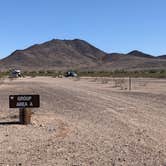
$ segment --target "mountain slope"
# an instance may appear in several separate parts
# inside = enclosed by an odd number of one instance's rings
[[[154,57],[143,53],[141,51],[139,55],[137,51],[137,55],[136,56],[135,52],[131,52],[130,54],[114,53],[108,54],[106,59],[105,57],[105,62],[104,66],[101,66],[100,70],[123,70],[121,69],[128,70],[141,70],[158,69],[166,69],[166,59],[162,59]]]
[[[155,57],[151,55],[135,50],[127,54],[117,53],[113,53],[109,54],[97,48],[90,44],[85,41],[77,39],[73,40],[57,40],[53,39],[53,40],[40,44],[34,45],[24,50],[17,50],[7,57],[0,61],[0,70],[8,70],[12,68],[16,68],[24,70],[67,70],[71,69],[86,70],[113,70],[118,69],[133,70],[156,69],[166,69],[166,60],[165,56]]]
[[[14,52],[9,56],[1,61],[1,66],[5,67],[14,68],[19,68],[28,70],[35,69],[55,69],[59,70],[71,68],[86,68],[95,66],[101,63],[101,59],[106,55],[106,53],[98,49],[86,42],[82,40],[77,39],[73,40],[55,40],[55,39],[45,43],[37,45],[32,46],[24,50],[18,50]]]
[[[136,50],[130,52],[126,55],[129,55],[142,58],[154,58],[154,56],[147,54],[144,53],[140,51]]]
[[[162,59],[166,59],[166,55],[160,55],[162,56],[158,56],[157,58]]]

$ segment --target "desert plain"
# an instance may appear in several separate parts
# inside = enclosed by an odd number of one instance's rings
[[[5,166],[73,166],[166,166],[166,79],[138,78],[132,78],[131,92],[128,87],[128,78],[118,81],[114,78],[63,78],[37,77],[33,78],[27,77],[25,78],[11,80],[7,78],[0,81],[0,165]],[[41,103],[40,108],[36,108],[32,109],[31,125],[23,125],[17,124],[19,111],[18,109],[9,109],[9,95],[15,94],[39,94]]]

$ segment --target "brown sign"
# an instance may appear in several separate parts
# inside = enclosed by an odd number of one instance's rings
[[[10,95],[9,98],[9,108],[29,108],[40,107],[40,96],[38,95]]]

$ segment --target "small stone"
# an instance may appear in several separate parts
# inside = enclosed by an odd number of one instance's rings
[[[44,125],[40,124],[39,127],[44,127]]]

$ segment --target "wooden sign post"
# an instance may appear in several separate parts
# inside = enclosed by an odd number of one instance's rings
[[[9,98],[9,108],[19,108],[19,120],[20,124],[22,124],[26,125],[31,123],[31,109],[29,108],[33,108],[37,107],[36,108],[40,107],[40,96],[38,95],[10,95]]]
[[[20,108],[19,111],[19,120],[20,124],[24,124],[27,125],[31,123],[31,109],[24,108]]]

